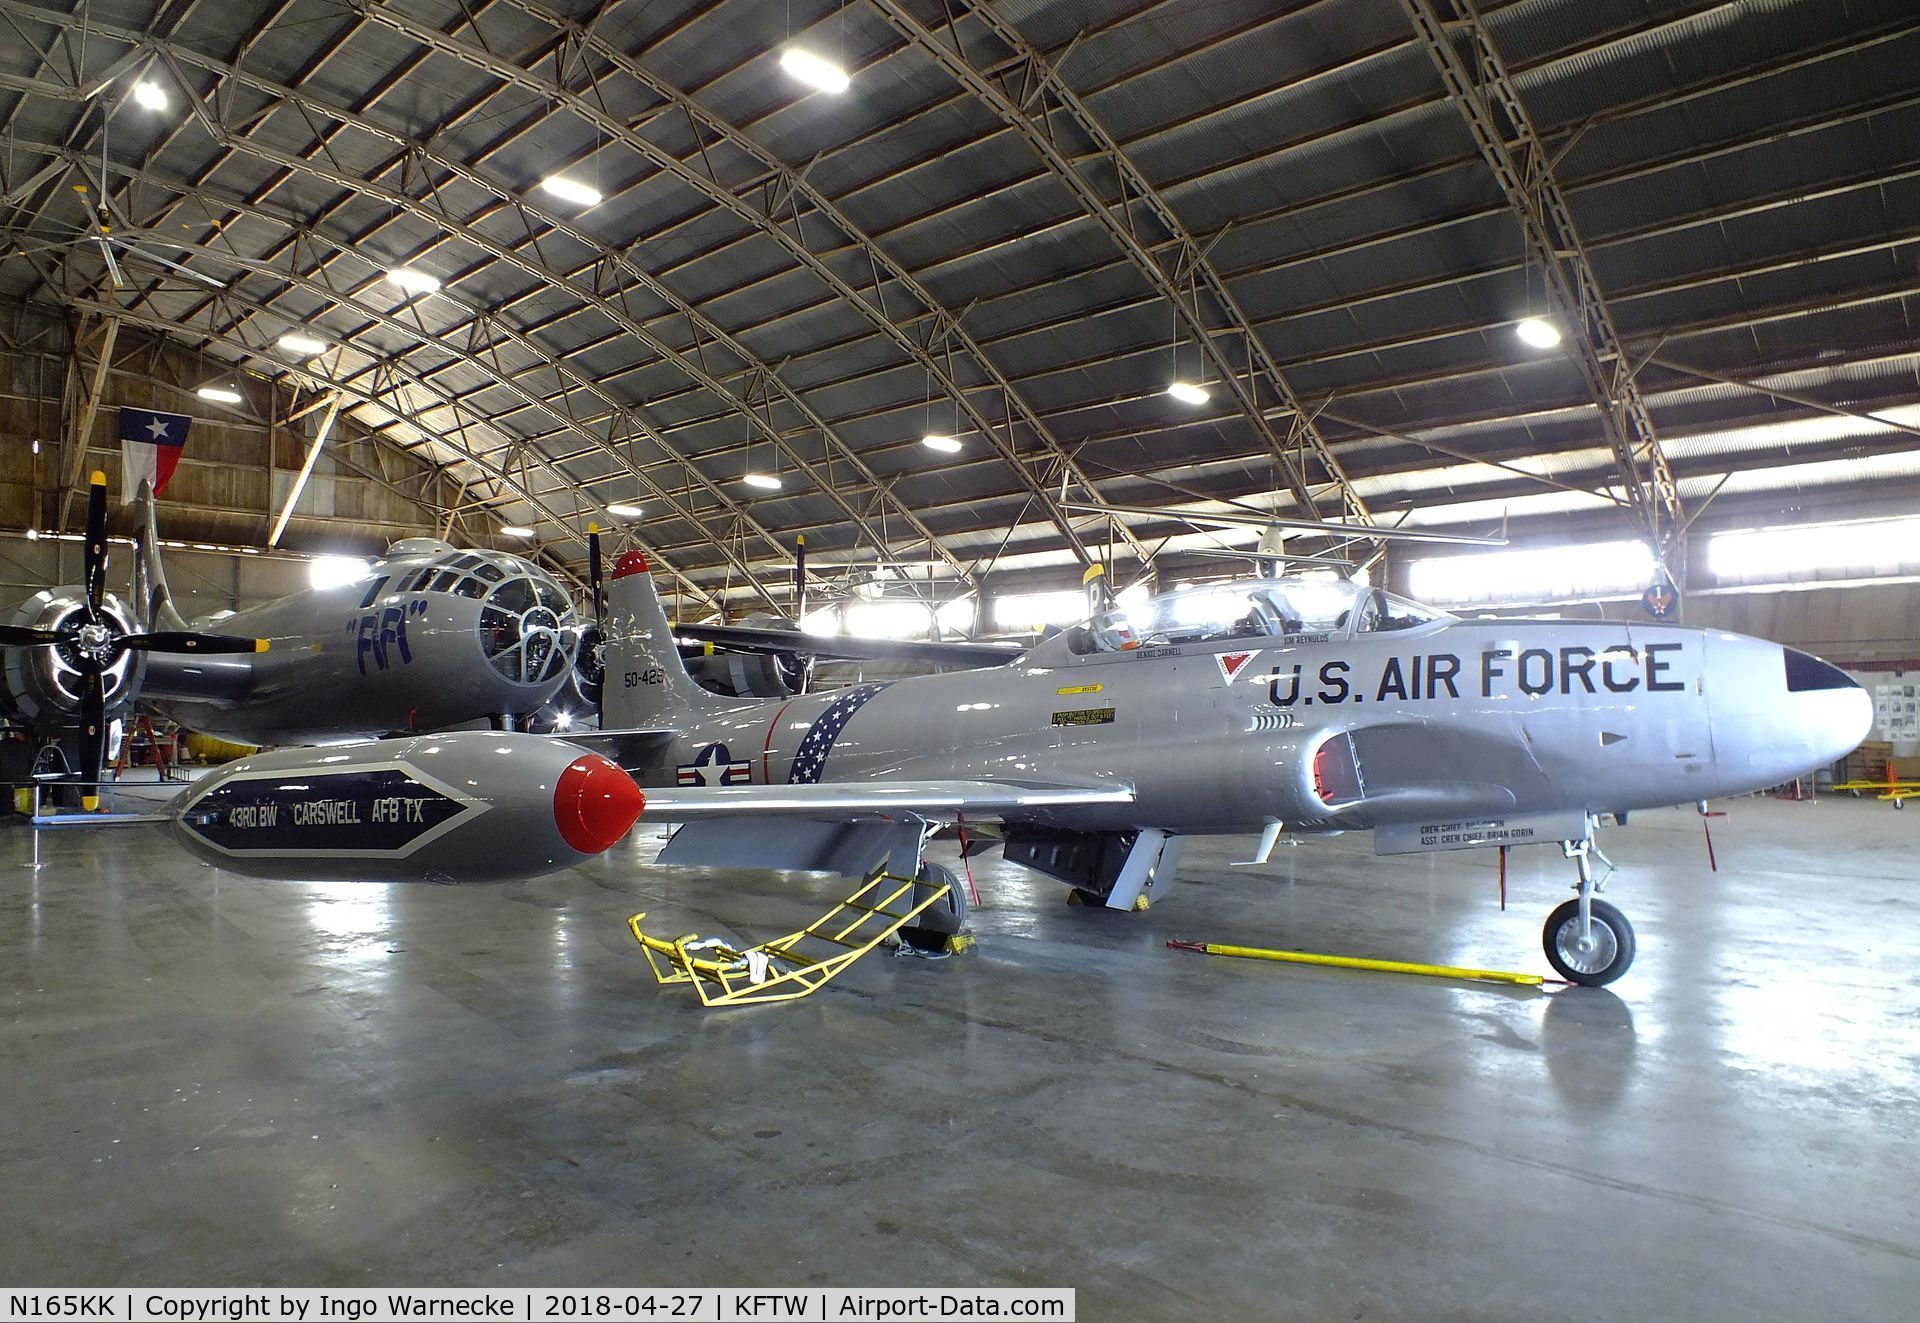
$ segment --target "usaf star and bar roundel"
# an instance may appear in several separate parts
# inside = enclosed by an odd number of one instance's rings
[[[725,743],[714,743],[703,746],[692,763],[679,765],[676,769],[676,783],[683,787],[748,784],[751,779],[751,759],[733,759]]]

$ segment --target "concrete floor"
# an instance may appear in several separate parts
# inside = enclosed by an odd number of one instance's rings
[[[1491,855],[1377,860],[1364,837],[1300,846],[1263,869],[1228,868],[1245,842],[1197,843],[1171,896],[1147,916],[1070,909],[1061,888],[994,861],[982,867],[977,951],[938,964],[879,956],[809,1002],[716,1013],[654,985],[623,921],[642,908],[664,929],[770,936],[826,907],[827,881],[649,869],[657,836],[636,838],[592,866],[537,883],[464,889],[248,882],[191,863],[152,826],[44,833],[38,872],[26,829],[0,830],[0,1279],[9,1284],[1067,1285],[1079,1288],[1080,1318],[1805,1318],[1909,1318],[1920,1288],[1920,814],[1844,800],[1799,803],[1739,801],[1717,831],[1723,872],[1708,874],[1695,816],[1646,813],[1602,842],[1624,870],[1608,893],[1638,924],[1642,955],[1616,991],[1535,992],[1216,959],[1163,949],[1172,935],[1544,971],[1537,926],[1571,874],[1555,852],[1516,853],[1510,911],[1498,912]]]

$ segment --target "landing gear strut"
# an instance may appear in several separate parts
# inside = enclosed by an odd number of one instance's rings
[[[1594,879],[1590,858],[1596,856],[1608,863],[1589,839],[1565,843],[1564,848],[1578,869],[1577,898],[1563,902],[1550,913],[1543,928],[1543,948],[1547,959],[1560,976],[1575,984],[1598,987],[1613,982],[1628,970],[1636,953],[1634,931],[1622,912],[1610,904],[1596,898],[1602,884]]]

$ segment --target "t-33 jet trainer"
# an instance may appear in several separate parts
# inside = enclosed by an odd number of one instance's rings
[[[1001,844],[1008,859],[1063,881],[1089,900],[1126,910],[1166,889],[1189,836],[1262,833],[1262,858],[1283,828],[1304,835],[1370,828],[1382,853],[1559,842],[1576,865],[1576,896],[1550,913],[1542,936],[1548,961],[1570,981],[1597,986],[1619,978],[1634,957],[1633,929],[1603,900],[1589,860],[1598,817],[1760,790],[1838,758],[1862,739],[1872,719],[1869,697],[1836,667],[1788,647],[1722,632],[1609,622],[1457,618],[1356,583],[1302,578],[1255,579],[1170,593],[1133,608],[1110,607],[998,668],[880,682],[766,702],[719,699],[689,680],[642,555],[621,556],[608,589],[603,733],[556,741],[582,757],[592,745],[617,757],[643,789],[641,805],[603,775],[552,810],[609,829],[627,815],[678,825],[659,862],[863,873],[878,863],[947,891],[903,936],[936,943],[965,920],[963,890],[924,851],[936,833],[965,824],[969,852]],[[179,833],[196,852],[240,871],[376,877],[456,875],[423,822],[412,835],[374,832],[375,802],[402,784],[304,754],[270,769],[244,762],[206,782],[179,813]],[[436,779],[479,797],[477,771],[532,760],[516,743],[542,737],[479,733],[445,762]],[[405,767],[414,747],[385,741],[354,755]],[[258,823],[257,803],[274,802],[277,823],[301,819],[305,835]],[[316,813],[342,824],[313,831]],[[461,820],[483,832],[484,814]]]

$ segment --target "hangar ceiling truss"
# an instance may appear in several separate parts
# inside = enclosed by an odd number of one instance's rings
[[[1297,398],[1227,283],[1208,258],[1208,251],[1057,70],[992,3],[959,0],[937,28],[922,22],[902,0],[872,0],[886,19],[1020,134],[1173,311],[1243,415],[1255,426],[1284,470],[1286,484],[1303,516],[1371,524],[1373,518],[1316,426],[1312,410]],[[1290,416],[1286,434],[1277,430],[1257,395],[1262,381]],[[993,38],[998,50],[962,34],[962,19],[970,19]],[[1202,292],[1213,307],[1211,319],[1202,302]]]
[[[1911,406],[1920,264],[1920,12],[1907,0],[1297,0],[1196,6],[1175,0],[790,0],[410,0],[405,6],[302,0],[0,0],[0,309],[167,334],[205,362],[271,379],[303,401],[338,387],[360,424],[447,489],[435,498],[462,522],[534,525],[541,553],[578,573],[584,520],[642,504],[632,535],[705,611],[783,604],[793,537],[805,532],[813,562],[893,569],[886,592],[944,599],[1024,575],[1059,588],[1093,555],[1124,551],[1180,576],[1217,571],[1178,519],[1074,520],[1060,499],[1308,511],[1327,519],[1578,533],[1629,513],[1671,560],[1701,508],[1842,507],[1920,488]],[[788,43],[843,61],[853,86],[841,97],[799,89],[779,67]],[[1512,328],[1542,276],[1569,335],[1552,353],[1521,348]],[[1166,398],[1170,329],[1179,354],[1205,363],[1213,399],[1193,407]],[[606,200],[582,208],[540,190],[557,172],[593,181]],[[310,361],[275,352],[279,334],[309,326],[333,347]],[[401,263],[438,275],[439,292],[402,298],[386,278]],[[91,209],[107,201],[124,281],[109,277]],[[171,109],[148,115],[129,99],[139,78],[172,90]],[[935,458],[919,437],[953,422],[964,452]],[[774,493],[743,484],[759,469],[787,479]]]
[[[1473,0],[1401,0],[1452,99],[1520,222],[1532,262],[1539,266],[1553,308],[1572,331],[1568,341],[1590,392],[1627,492],[1628,506],[1641,523],[1657,556],[1670,565],[1680,555],[1678,540],[1687,523],[1676,482],[1637,381],[1638,364],[1622,343],[1596,273],[1576,229],[1570,204],[1555,177],[1553,154],[1538,132]]]

